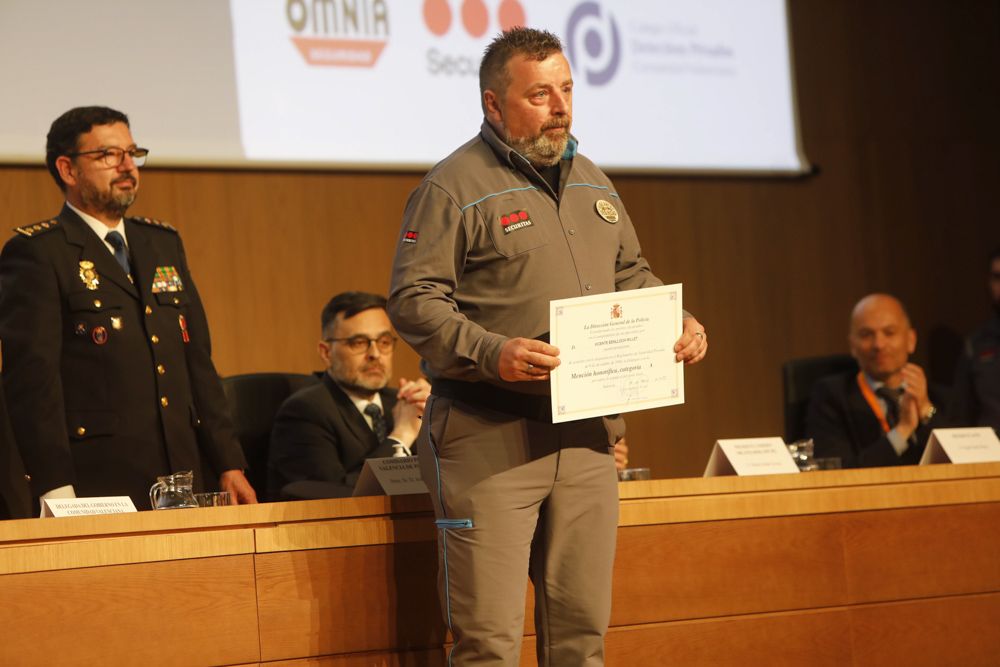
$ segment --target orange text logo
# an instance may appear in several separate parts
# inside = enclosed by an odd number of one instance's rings
[[[296,35],[290,38],[308,64],[322,66],[370,67],[374,66],[388,41],[389,31],[388,12],[385,0],[286,0],[286,17]]]
[[[462,25],[467,33],[474,38],[483,37],[489,28],[490,22],[489,12],[484,0],[461,0],[459,13]],[[447,0],[424,0],[423,9],[424,22],[430,32],[438,36],[443,36],[451,29],[453,18],[452,4]],[[520,0],[501,0],[497,10],[497,23],[501,31],[505,31],[513,27],[525,25],[525,12]]]

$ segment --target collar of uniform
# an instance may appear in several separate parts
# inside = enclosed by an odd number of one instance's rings
[[[568,142],[566,148],[562,156],[562,160],[570,160],[574,158],[577,152],[578,148],[578,141],[571,133]]]
[[[114,252],[113,246],[106,241],[105,237],[109,231],[114,230],[120,233],[125,243],[127,249],[128,243],[123,219],[119,219],[118,225],[114,228],[110,227],[103,222],[73,206],[69,201],[65,201],[65,206],[72,210],[76,215],[92,229],[96,235],[100,238],[113,254]]]
[[[481,135],[483,139],[491,148],[500,160],[509,167],[521,169],[528,168],[535,169],[528,160],[505,142],[488,121],[484,119],[481,128]],[[572,160],[578,149],[578,140],[571,134],[562,158],[564,160]]]

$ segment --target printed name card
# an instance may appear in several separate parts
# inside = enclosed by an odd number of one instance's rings
[[[42,510],[41,517],[61,517],[93,515],[125,513],[137,511],[130,497],[126,496],[119,496],[115,497],[67,498],[55,498],[42,500]]]
[[[975,463],[1000,461],[1000,441],[991,427],[972,427],[968,428],[940,428],[933,431],[921,459],[920,464],[941,463]]]
[[[422,479],[419,467],[419,460],[417,456],[408,457],[391,457],[367,459],[353,491],[353,496],[390,495],[398,495],[428,493],[428,489]]]
[[[782,438],[777,437],[763,438],[723,439],[716,442],[704,474],[705,477],[732,475],[744,476],[791,473],[798,473],[799,469],[792,458]]]

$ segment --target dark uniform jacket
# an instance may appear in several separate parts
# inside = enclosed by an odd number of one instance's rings
[[[958,362],[954,387],[954,400],[950,413],[956,426],[991,426],[1000,435],[1000,312],[986,324],[967,339],[963,353]]]
[[[326,482],[323,496],[328,497],[350,497],[366,459],[392,456],[394,440],[387,438],[380,443],[364,417],[344,391],[324,371],[321,383],[301,389],[286,400],[277,413],[273,427],[269,454],[268,497],[276,500],[284,497],[281,492],[287,484],[304,480]],[[395,390],[387,388],[379,391],[388,433],[394,429],[392,411],[397,399]]]
[[[225,470],[244,468],[246,464],[233,429],[218,376],[211,360],[207,320],[188,268],[180,236],[170,226],[144,218],[128,218],[124,222],[131,261],[133,284],[99,237],[67,206],[57,218],[24,228],[4,246],[0,261],[0,335],[3,341],[3,377],[14,434],[35,496],[71,483],[79,496],[130,495],[138,508],[149,508],[148,489],[157,476],[192,469],[199,488]],[[205,459],[212,469],[201,467]]]
[[[939,412],[926,424],[920,424],[911,437],[911,443],[901,457],[897,454],[877,418],[863,396],[857,382],[857,373],[852,372],[823,378],[813,387],[806,423],[807,436],[814,440],[815,457],[839,457],[844,468],[889,466],[919,463],[931,432],[935,428],[950,426],[944,412],[948,397],[945,391],[935,385],[928,385],[928,396]]]
[[[22,462],[11,431],[8,414],[2,391],[2,385],[0,385],[0,520],[5,519],[27,518],[31,515],[30,495]]]

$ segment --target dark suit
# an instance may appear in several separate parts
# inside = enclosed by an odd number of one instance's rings
[[[326,372],[322,374],[322,383],[299,390],[284,402],[275,417],[269,453],[268,494],[271,499],[281,499],[281,490],[291,482],[310,480],[326,482],[330,497],[350,497],[366,458],[392,457],[394,440],[387,438],[380,443],[364,417],[346,394]],[[385,388],[379,392],[389,433],[393,430],[392,410],[396,402],[395,390]]]
[[[857,373],[852,372],[828,377],[821,380],[814,386],[806,418],[806,434],[815,441],[815,457],[840,457],[843,467],[871,467],[918,464],[932,429],[948,425],[941,411],[927,424],[922,424],[914,431],[910,445],[901,457],[897,454],[877,418],[863,396],[857,382]],[[930,401],[940,410],[947,404],[947,397],[940,388],[930,385],[928,392]]]
[[[31,503],[30,494],[26,480],[24,468],[11,431],[8,414],[2,391],[2,385],[0,385],[0,520],[5,519],[28,518],[31,514]]]
[[[181,470],[194,470],[196,486],[226,470],[246,467],[233,429],[219,379],[211,360],[208,323],[188,268],[180,237],[173,228],[147,219],[129,218],[124,221],[134,285],[99,237],[67,206],[56,219],[23,228],[4,246],[0,261],[0,335],[3,341],[3,377],[14,434],[35,496],[71,483],[79,496],[130,495],[138,508],[149,508],[148,489],[157,476]],[[200,457],[204,456],[214,470],[202,469]]]

